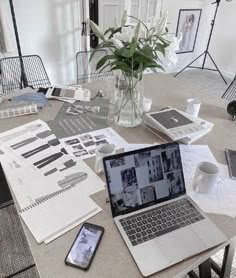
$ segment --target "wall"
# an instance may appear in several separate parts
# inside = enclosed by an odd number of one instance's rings
[[[19,0],[14,2],[15,10],[17,21],[22,50],[23,55],[38,54],[42,58],[50,79],[53,84],[68,84],[75,83],[76,77],[75,54],[81,47],[80,37],[81,27],[80,23],[81,17],[78,5],[78,0]]]
[[[236,10],[236,1],[228,2],[222,0],[219,8],[215,26],[214,32],[211,43],[210,52],[216,62],[218,66],[223,72],[226,76],[233,77],[235,76],[236,72],[236,28],[235,30],[236,22],[236,18],[235,14]]]
[[[81,10],[79,7],[80,0],[15,0],[14,3],[23,54],[37,54],[41,56],[43,60],[52,83],[57,84],[70,84],[75,83],[76,78],[75,57],[76,52],[81,49]],[[236,26],[236,19],[235,14],[236,1],[228,2],[222,0],[220,6],[210,48],[210,52],[223,73],[232,77],[236,72],[236,58],[233,51],[236,47],[236,37],[232,26]],[[169,10],[169,31],[175,33],[179,9],[192,8],[203,8],[202,15],[195,50],[193,53],[183,54],[178,54],[179,60],[178,65],[170,67],[166,72],[173,72],[181,69],[205,50],[206,44],[210,29],[210,24],[214,14],[215,5],[211,5],[211,0],[163,0],[163,10]],[[104,15],[106,21],[109,21],[108,15]],[[112,3],[118,0],[105,0]],[[122,2],[127,2],[128,0],[120,0]],[[104,0],[99,0],[99,4]],[[114,13],[110,15],[114,18]],[[197,64],[201,64],[200,60]]]

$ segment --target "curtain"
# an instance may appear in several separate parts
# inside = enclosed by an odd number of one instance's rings
[[[5,56],[4,54],[9,53],[15,52],[16,50],[15,35],[14,37],[13,25],[10,10],[9,1],[7,0],[0,0],[0,53]]]

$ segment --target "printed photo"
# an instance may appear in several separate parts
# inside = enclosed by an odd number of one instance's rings
[[[158,181],[163,180],[163,173],[161,161],[160,155],[156,155],[158,156],[150,157],[147,161],[147,163],[149,175],[149,183]]]
[[[180,171],[176,171],[167,174],[167,180],[169,188],[169,191],[170,195],[178,194],[179,193],[183,192],[184,188],[183,180],[182,176],[182,172]]]
[[[105,138],[107,137],[103,134],[99,135],[93,137],[97,140],[100,140]]]
[[[180,152],[176,150],[168,150],[164,152],[162,152],[161,157],[162,155],[162,160],[164,172],[165,173],[175,170],[177,170],[181,168],[181,161]]]
[[[93,150],[89,150],[89,154],[93,155],[94,154],[96,153],[96,149],[91,149]]]
[[[155,189],[153,186],[147,186],[149,187],[141,188],[140,191],[141,199],[143,204],[154,201],[156,200]]]
[[[86,147],[94,146],[95,144],[96,143],[92,140],[90,141],[88,141],[82,144]]]
[[[80,143],[79,139],[75,138],[76,139],[72,139],[65,141],[66,146],[67,145],[72,145]]]
[[[85,150],[80,150],[82,151],[73,152],[73,153],[76,157],[80,157],[84,155],[87,155],[89,153]]]
[[[111,160],[110,162],[110,166],[111,168],[118,167],[124,165],[125,165],[125,161],[124,157],[122,157],[120,158]]]
[[[101,140],[94,143],[97,145],[97,146],[103,144],[109,144],[109,142],[108,141],[104,139],[105,140]]]
[[[86,141],[93,139],[91,135],[89,134],[86,134],[82,135],[79,137],[83,142]]]
[[[78,145],[76,145],[72,146],[73,149],[78,150],[83,150],[83,146],[80,144]]]

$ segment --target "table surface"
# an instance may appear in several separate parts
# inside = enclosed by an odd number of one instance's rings
[[[116,278],[125,277],[133,278],[142,277],[136,265],[116,227],[113,221],[109,204],[105,202],[107,195],[106,189],[92,196],[92,198],[104,210],[88,221],[103,226],[105,230],[104,236],[95,256],[89,271],[84,271],[64,265],[64,261],[65,257],[80,227],[77,227],[47,245],[44,244],[38,245],[25,225],[23,224],[26,235],[32,251],[41,277],[46,278],[57,277],[55,278],[74,277],[112,277]],[[202,103],[199,116],[213,123],[214,127],[210,133],[198,140],[195,144],[207,144],[220,164],[225,162],[224,148],[235,148],[236,129],[235,122],[231,122],[226,110],[227,103],[225,100],[202,94],[201,92],[180,80],[174,78],[163,74],[153,75],[155,74],[145,75],[144,82],[144,93],[146,97],[152,97],[154,106],[159,109],[169,105],[182,110],[185,108],[186,99],[190,97],[196,97],[200,99]],[[180,277],[187,272],[198,265],[222,247],[218,247],[204,252],[168,268],[151,276],[156,278]],[[31,115],[8,119],[4,120],[0,120],[0,132],[4,131],[35,120],[39,118],[46,121],[54,119],[63,103],[56,101],[51,101],[52,107],[45,108],[37,115]],[[142,126],[132,128],[113,127],[129,143],[163,143],[163,140],[147,130]],[[221,229],[230,241],[236,234],[236,219],[221,215],[213,214],[208,215]],[[97,81],[96,85],[92,84],[89,86],[93,94],[103,86],[103,81]],[[94,165],[94,159],[92,158],[85,160],[92,169]],[[100,177],[105,181],[104,176]]]

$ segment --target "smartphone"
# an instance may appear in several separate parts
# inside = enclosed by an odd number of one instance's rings
[[[236,150],[227,149],[226,147],[225,152],[227,161],[229,170],[230,177],[233,179],[236,179]]]
[[[76,267],[81,269],[86,270],[90,267],[92,261],[100,242],[104,232],[104,228],[100,226],[89,223],[84,223],[81,228],[72,245],[65,259],[65,264]]]

